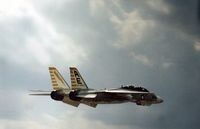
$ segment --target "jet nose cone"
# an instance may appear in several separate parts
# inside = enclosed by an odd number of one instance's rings
[[[165,100],[161,99],[161,97],[157,97],[157,102],[159,103],[161,103]]]

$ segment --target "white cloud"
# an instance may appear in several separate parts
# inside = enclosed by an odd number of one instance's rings
[[[131,57],[135,60],[145,65],[152,66],[153,64],[153,62],[146,56],[141,54],[137,54],[133,52],[131,52]]]
[[[90,4],[90,8],[92,13],[93,13],[104,7],[105,11],[106,10],[109,17],[108,18],[112,24],[118,35],[115,42],[112,45],[117,48],[129,48],[140,43],[140,41],[142,41],[144,35],[146,34],[147,30],[155,26],[154,20],[144,19],[141,15],[136,9],[131,12],[127,12],[121,7],[120,2],[121,1],[112,1],[113,6],[112,7],[112,8],[116,8],[118,11],[116,12],[112,9],[106,6],[105,5],[104,1],[98,1],[98,2],[91,0],[89,4]],[[153,65],[152,61],[146,56],[142,54],[135,54],[133,51],[129,53],[133,59],[145,65],[149,65],[149,66]]]
[[[143,37],[143,36],[145,33],[149,28],[154,26],[154,22],[151,20],[147,20],[143,19],[137,11],[133,11],[129,13],[123,13],[121,17],[116,15],[112,14],[110,20],[113,24],[119,36],[119,40],[113,45],[119,48],[128,47],[131,45],[135,45],[139,43]]]
[[[12,128],[19,129],[56,129],[64,129],[68,128],[73,129],[87,129],[91,128],[100,129],[104,128],[105,129],[119,129],[123,128],[124,129],[128,129],[133,128],[128,126],[122,125],[109,125],[104,123],[100,121],[94,120],[95,119],[90,120],[82,115],[82,113],[77,113],[73,112],[73,113],[65,111],[66,112],[63,112],[61,116],[56,116],[48,114],[37,114],[38,118],[33,118],[30,116],[25,116],[21,119],[15,120],[4,119],[0,119],[0,128],[3,129],[8,129]]]
[[[31,116],[27,117],[29,116],[23,116],[23,118],[17,119],[0,119],[0,124],[1,122],[0,127],[2,129],[9,129],[13,128],[18,129],[53,129],[57,128],[56,125],[56,124],[58,121],[57,119],[47,114],[45,114],[39,115],[38,113],[38,118],[30,118]]]
[[[6,17],[20,17],[25,15],[23,14],[25,14],[27,10],[26,9],[30,7],[29,5],[31,4],[27,1],[23,0],[7,0],[5,1],[1,1],[0,8],[0,18],[1,20],[5,18]]]
[[[147,0],[147,4],[153,9],[155,10],[163,13],[168,14],[170,13],[170,6],[165,3],[164,0]]]
[[[104,0],[90,0],[89,3],[89,4],[91,15],[93,15],[99,10],[103,10],[101,9],[105,7],[105,5]]]
[[[30,34],[23,37],[25,40],[8,42],[3,46],[3,50],[0,52],[0,56],[6,57],[6,59],[21,65],[27,65],[30,67],[36,68],[35,65],[46,66],[52,64],[64,63],[68,65],[73,64],[79,64],[85,60],[87,60],[87,53],[82,46],[78,45],[67,35],[58,32],[53,24],[40,13],[35,7],[31,1],[19,0],[15,1],[9,0],[5,2],[1,2],[0,9],[0,25],[11,27],[11,28],[7,33],[15,33],[14,37],[10,37],[10,35],[7,35],[6,39],[16,39],[18,36],[23,34],[22,30],[15,25],[17,23],[24,18],[28,18],[31,24],[31,25],[26,28]],[[28,28],[28,27],[33,26],[36,32],[29,32],[33,30]],[[13,24],[9,24],[8,20],[13,23]]]
[[[162,68],[166,68],[165,69],[169,68],[174,64],[171,62],[165,62],[161,64]]]
[[[134,10],[131,12],[126,12],[122,7],[120,4],[120,1],[116,0],[111,1],[112,5],[113,6],[110,6],[106,5],[106,1],[102,0],[96,0],[98,1],[92,0],[89,1],[90,13],[93,15],[100,11],[105,13],[103,14],[106,15],[107,15],[108,20],[112,23],[115,30],[118,35],[116,39],[116,41],[113,45],[118,48],[124,48],[134,45],[138,44],[142,39],[144,35],[149,28],[154,27],[155,24],[153,20],[145,19],[143,18],[139,12],[140,11]]]
[[[50,55],[43,44],[40,44],[40,42],[34,39],[27,39],[30,41],[27,41],[27,45],[26,43],[24,49],[28,51],[26,52],[28,52],[33,56],[32,60],[33,59],[35,58],[40,64],[45,65],[49,64],[50,62]],[[28,61],[30,61],[29,59]]]
[[[195,41],[194,45],[194,49],[197,51],[200,51],[200,41]]]

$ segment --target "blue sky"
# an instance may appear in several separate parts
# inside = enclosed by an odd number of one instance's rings
[[[0,129],[9,129],[13,128],[18,129],[63,129],[67,128],[76,129],[80,128],[85,129],[96,128],[115,129],[120,128],[129,129],[133,128],[142,129],[161,129],[166,128],[170,129],[185,128],[197,129],[199,126],[199,112],[200,104],[199,93],[200,75],[199,71],[200,61],[200,27],[198,1],[194,0],[189,1],[185,0],[132,0],[123,1],[121,0],[90,0],[86,1],[76,0],[62,0],[58,1],[52,0],[41,1],[37,0],[9,0],[5,1],[0,1],[0,69],[0,93],[2,96],[0,99]],[[118,87],[123,84],[130,84],[141,85],[160,96],[164,99],[164,103],[147,107],[143,107],[130,103],[115,105],[99,105],[94,109],[81,104],[79,108],[75,108],[65,104],[51,100],[50,97],[33,97],[28,95],[28,90],[33,89],[38,89],[51,90],[50,76],[48,72],[48,66],[56,66],[69,83],[69,66],[77,66],[89,87],[98,89],[105,88]]]

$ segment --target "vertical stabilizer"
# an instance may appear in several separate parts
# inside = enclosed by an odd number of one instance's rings
[[[88,89],[88,88],[84,80],[79,72],[77,68],[74,67],[70,67],[70,73],[71,81],[71,85],[72,89]]]
[[[69,86],[62,76],[55,67],[49,67],[49,70],[51,78],[52,87],[54,90],[69,89],[70,87]]]

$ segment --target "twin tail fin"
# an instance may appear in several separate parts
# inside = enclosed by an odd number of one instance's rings
[[[57,69],[54,67],[49,67],[49,71],[51,78],[51,82],[53,90],[69,89],[70,89],[69,85],[68,84],[64,79]]]

